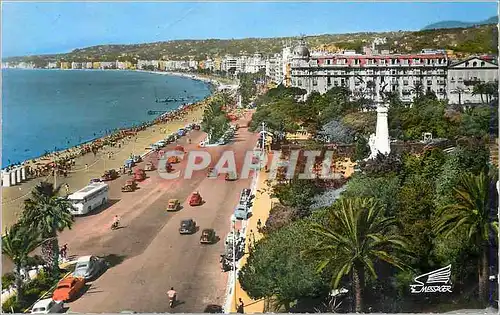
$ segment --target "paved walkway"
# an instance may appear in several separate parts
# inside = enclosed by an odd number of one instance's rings
[[[257,223],[260,218],[263,227],[267,219],[268,218],[272,200],[270,195],[266,190],[267,186],[266,181],[268,179],[269,173],[261,171],[259,175],[259,180],[257,184],[256,196],[254,200],[253,211],[251,218],[247,221],[247,228],[245,253],[248,253],[249,249],[249,245],[263,237],[261,233],[258,232],[257,227]],[[236,312],[237,302],[241,298],[244,304],[244,313],[264,313],[264,301],[263,299],[255,301],[251,299],[241,287],[239,281],[237,281],[235,291],[236,296],[232,296],[230,312]],[[239,266],[244,266],[248,255],[245,255],[240,261]]]

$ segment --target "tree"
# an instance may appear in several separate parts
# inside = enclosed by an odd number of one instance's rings
[[[320,275],[314,271],[314,262],[303,257],[300,253],[315,243],[315,237],[307,232],[307,225],[305,221],[299,220],[286,227],[281,228],[258,242],[251,252],[245,264],[239,273],[239,281],[244,291],[253,299],[257,299],[274,297],[281,301],[287,312],[289,311],[293,302],[302,299],[319,296],[326,291],[327,285]]]
[[[283,184],[277,184],[273,186],[273,196],[279,199],[280,203],[284,205],[295,209],[297,217],[302,218],[308,216],[310,213],[310,207],[313,202],[313,197],[319,193],[321,189],[315,185],[314,181],[307,179],[303,179],[293,178],[290,182]]]
[[[366,158],[370,155],[370,150],[369,146],[368,141],[364,136],[359,136],[356,141],[355,151],[354,160],[358,161],[362,160]]]
[[[447,237],[459,228],[464,227],[466,231],[467,239],[470,244],[476,246],[480,251],[480,259],[477,267],[478,273],[479,297],[480,301],[486,302],[487,296],[489,271],[488,258],[488,245],[498,243],[498,219],[496,215],[498,203],[498,194],[495,188],[497,180],[497,174],[493,172],[486,174],[483,172],[478,175],[468,174],[462,175],[458,184],[454,189],[454,193],[455,201],[445,206],[438,211],[434,224],[434,228],[437,233]]]
[[[35,250],[40,244],[40,240],[39,235],[36,230],[32,230],[16,222],[11,228],[7,228],[4,236],[2,236],[2,254],[8,257],[15,265],[15,272],[14,272],[16,292],[16,300],[18,304],[23,303],[23,280],[21,271],[29,264],[29,254]]]
[[[365,274],[367,270],[371,276],[376,279],[377,275],[374,265],[376,261],[384,261],[403,270],[405,264],[394,253],[398,251],[404,252],[407,247],[405,240],[398,236],[391,234],[390,232],[395,223],[394,218],[383,216],[383,208],[380,203],[372,198],[341,198],[329,209],[327,224],[312,223],[311,230],[319,240],[311,249],[304,251],[305,254],[319,259],[317,266],[318,272],[322,272],[329,266],[332,270],[332,280],[331,284],[333,288],[338,288],[340,282],[344,276],[352,275],[355,294],[355,312],[363,312],[363,291],[365,283]]]
[[[67,228],[71,228],[73,221],[73,217],[70,212],[72,205],[67,199],[58,197],[58,193],[60,186],[55,189],[52,183],[45,182],[41,182],[33,189],[29,198],[24,201],[24,208],[21,217],[21,223],[25,226],[29,227],[31,231],[40,233],[42,239],[47,241],[42,244],[42,256],[54,275],[57,276],[59,271],[59,261],[58,257],[59,249],[57,234]]]
[[[400,186],[400,180],[398,176],[371,177],[357,173],[349,181],[345,190],[341,196],[350,198],[359,197],[373,198],[381,203],[384,207],[385,211],[384,216],[394,216],[399,208],[399,199],[394,197],[398,194]]]
[[[336,120],[332,120],[326,124],[322,126],[322,127],[318,134],[324,141],[330,143],[349,144],[353,142],[354,136],[354,132],[350,128],[346,127],[343,123]]]

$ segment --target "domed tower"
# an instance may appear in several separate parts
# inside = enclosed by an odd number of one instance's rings
[[[306,45],[304,40],[301,40],[298,45],[294,48],[292,54],[294,59],[308,59],[310,58],[310,54],[309,50]]]

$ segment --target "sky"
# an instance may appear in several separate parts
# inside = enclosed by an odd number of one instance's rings
[[[272,37],[346,33],[366,31],[383,31],[418,30],[429,24],[446,20],[456,20],[470,22],[480,21],[498,15],[498,10],[496,2],[332,2],[44,2],[2,2],[1,28],[2,50],[2,57],[36,54],[65,53],[74,49],[103,44],[131,44],[183,39],[201,39],[214,38],[223,39],[257,37]]]

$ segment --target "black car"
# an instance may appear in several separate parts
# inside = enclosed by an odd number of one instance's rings
[[[212,244],[216,242],[217,241],[217,237],[214,229],[204,229],[200,238],[200,243],[205,244]]]
[[[214,304],[209,304],[211,305],[207,305],[204,311],[204,313],[223,313],[223,309],[222,306]]]
[[[180,234],[191,234],[195,233],[196,229],[196,223],[192,220],[194,219],[189,219],[181,221],[179,230]]]

